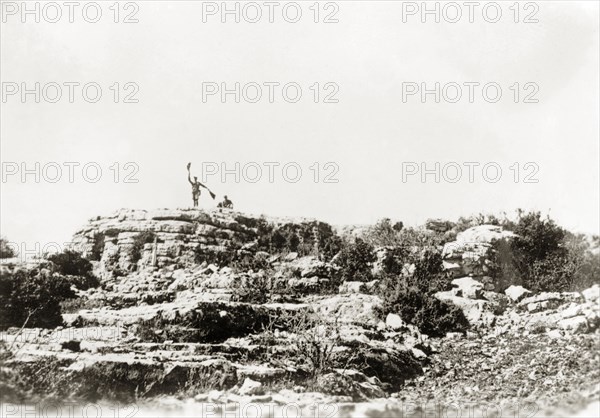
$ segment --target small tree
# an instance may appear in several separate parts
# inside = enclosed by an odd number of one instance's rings
[[[365,282],[373,279],[372,271],[372,263],[376,261],[376,255],[373,246],[359,238],[352,243],[346,244],[342,249],[336,262],[340,267],[339,273],[341,281],[361,281]]]

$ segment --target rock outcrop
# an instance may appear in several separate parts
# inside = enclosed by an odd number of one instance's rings
[[[510,242],[514,236],[512,232],[503,230],[502,227],[493,225],[480,225],[468,229],[458,234],[455,241],[444,244],[442,255],[444,260],[444,266],[455,278],[467,276],[473,277],[484,285],[484,289],[490,291],[503,291],[508,284],[499,282],[497,277],[494,277],[493,264],[494,255],[493,242],[503,240]]]
[[[100,269],[102,273],[115,272],[122,274],[133,271],[173,265],[183,267],[194,265],[199,260],[212,260],[232,250],[250,254],[256,243],[258,218],[249,218],[230,210],[205,211],[190,209],[167,209],[150,211],[142,210],[127,210],[123,209],[107,217],[100,217],[90,220],[88,224],[74,235],[72,245],[86,256],[100,260]]]
[[[42,366],[57,382],[51,390],[68,391],[64,384],[85,389],[92,375],[94,388],[107,396],[125,396],[125,400],[176,395],[200,402],[243,397],[270,401],[301,392],[306,400],[315,389],[348,406],[351,402],[387,397],[401,390],[422,396],[426,386],[459,378],[475,388],[474,378],[482,372],[489,378],[481,387],[493,394],[499,381],[505,387],[511,376],[529,373],[527,390],[543,372],[545,364],[529,371],[538,350],[542,359],[552,360],[552,370],[559,370],[557,356],[534,344],[536,339],[587,346],[600,326],[600,289],[597,285],[580,293],[551,292],[535,294],[520,286],[505,287],[491,276],[492,244],[499,239],[510,241],[514,236],[495,226],[485,225],[468,229],[443,248],[445,267],[455,274],[451,290],[434,294],[438,298],[461,308],[472,328],[464,333],[451,333],[444,338],[430,338],[398,313],[381,314],[380,281],[335,283],[336,265],[309,251],[265,252],[264,223],[291,224],[295,221],[252,217],[232,211],[166,210],[153,211],[121,210],[108,217],[98,217],[74,235],[74,245],[92,259],[103,280],[101,287],[78,292],[78,304],[63,315],[64,326],[53,330],[33,329],[11,329],[0,335],[0,345],[13,347],[18,354],[3,364],[26,377]],[[51,269],[49,263],[24,266],[8,263],[2,266],[4,274],[20,268]],[[526,354],[529,364],[519,365],[512,360],[509,346]],[[446,233],[450,225],[431,220],[428,228]],[[567,380],[547,376],[557,386]],[[460,394],[477,396],[479,389]]]

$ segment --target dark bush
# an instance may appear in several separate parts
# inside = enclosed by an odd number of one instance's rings
[[[75,352],[80,352],[81,350],[81,341],[71,340],[69,340],[61,343],[61,347],[66,350],[69,350]]]
[[[517,236],[513,241],[512,247],[520,272],[528,272],[533,263],[545,260],[551,257],[562,257],[566,255],[566,249],[563,245],[563,241],[566,235],[566,231],[549,218],[543,219],[540,212],[530,212],[520,216],[514,231]]]
[[[444,243],[454,240],[455,236],[448,233],[449,232],[444,233],[418,228],[414,228],[408,227],[401,230],[398,237],[399,241],[399,245],[401,245],[411,249],[415,252],[415,258],[418,258],[420,251],[427,248],[432,249],[437,249],[442,247]]]
[[[62,320],[60,302],[66,299],[74,297],[69,280],[65,277],[43,271],[39,272],[33,271],[18,271],[13,274],[4,274],[0,276],[0,329],[5,329],[9,327],[22,327],[25,323],[27,327],[53,328],[62,324]]]
[[[468,322],[461,309],[449,303],[437,299],[434,294],[439,291],[444,291],[450,288],[450,278],[444,270],[440,253],[427,248],[415,262],[415,270],[413,275],[385,275],[380,291],[380,295],[384,301],[379,313],[383,320],[390,313],[399,314],[403,320],[418,327],[423,332],[431,336],[442,336],[451,331],[465,331],[468,327]]]
[[[569,234],[567,238],[567,247],[570,255],[570,259],[577,264],[577,268],[573,275],[571,283],[571,289],[575,291],[579,291],[590,287],[595,284],[600,284],[600,257],[598,254],[598,236],[594,236],[589,239],[581,234]]]
[[[58,269],[58,272],[64,275],[85,276],[91,274],[93,266],[90,261],[82,257],[80,253],[66,249],[64,252],[53,254],[48,256],[48,260],[52,261]]]
[[[400,315],[403,320],[418,327],[420,331],[434,337],[443,336],[448,332],[465,331],[469,326],[468,321],[459,307],[438,299],[431,293],[427,293],[415,287],[410,287],[404,279],[394,282],[388,281],[382,293],[383,304],[379,313],[383,320],[390,312]]]
[[[273,316],[277,316],[280,312],[257,306],[246,304],[229,305],[225,303],[215,302],[200,302],[195,309],[174,320],[170,320],[159,317],[139,322],[134,328],[134,333],[145,342],[159,342],[169,340],[180,342],[192,342],[213,343],[222,342],[230,338],[236,338],[259,332],[267,325]]]
[[[269,222],[263,218],[256,219],[239,216],[235,220],[256,232],[257,241],[257,250],[267,252],[271,254],[290,252],[297,252],[299,256],[316,255],[326,260],[330,260],[341,249],[341,239],[329,224],[317,221],[310,221],[298,223],[288,223],[281,225],[277,225]]]
[[[414,273],[411,279],[411,285],[415,287],[420,291],[424,293],[434,293],[440,291],[445,291],[451,289],[451,277],[445,270],[443,266],[443,260],[440,252],[436,250],[426,249],[414,263],[415,267]]]
[[[412,295],[408,292],[407,299],[415,301],[415,303],[419,303],[421,307],[412,321],[422,332],[432,336],[444,336],[448,332],[462,332],[469,328],[469,324],[463,312],[459,307],[447,302],[438,299],[430,295],[424,295],[418,292]],[[402,317],[402,307],[400,307],[400,314]],[[417,302],[419,296],[423,299]]]
[[[519,216],[517,221],[511,228],[517,235],[510,244],[500,241],[494,243],[494,257],[492,261],[494,275],[501,278],[502,285],[519,284],[533,291],[574,291],[581,290],[598,282],[598,273],[600,269],[600,260],[593,252],[590,244],[583,235],[577,235],[570,233],[558,225],[549,217],[543,218],[540,212],[525,212],[519,209]]]
[[[337,273],[338,281],[361,281],[366,282],[373,279],[372,268],[372,264],[377,258],[373,246],[359,238],[353,242],[349,243],[342,247],[338,257],[335,262],[340,268]]]
[[[314,221],[297,224],[290,223],[279,226],[273,226],[271,230],[267,246],[260,249],[270,253],[293,252],[297,252],[299,256],[316,255],[326,260],[329,260],[338,253],[341,248],[341,239],[337,235],[330,225],[322,222]]]
[[[59,273],[66,276],[69,276],[67,280],[78,289],[85,290],[94,287],[98,287],[100,284],[98,278],[93,275],[92,271],[93,267],[90,261],[82,257],[80,253],[66,249],[64,252],[53,254],[47,258],[55,264]]]
[[[404,265],[410,262],[410,258],[411,253],[410,249],[405,246],[399,246],[385,249],[385,254],[382,260],[382,273],[384,276],[389,275],[395,276],[402,275],[404,271]]]
[[[453,229],[457,234],[472,227],[486,224],[502,226],[505,230],[514,230],[516,225],[514,221],[508,218],[505,212],[499,216],[492,214],[487,214],[479,213],[479,214],[466,217],[460,217]],[[518,214],[522,213],[522,211],[518,209]]]

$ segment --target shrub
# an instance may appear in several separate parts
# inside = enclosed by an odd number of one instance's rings
[[[434,337],[443,336],[448,332],[459,331],[465,331],[469,326],[468,321],[459,307],[438,299],[431,293],[426,293],[416,287],[412,287],[402,280],[392,284],[388,282],[382,295],[383,305],[379,313],[383,320],[390,313],[399,314],[405,321],[418,327],[420,331]]]
[[[329,260],[338,253],[341,247],[341,239],[335,232],[329,224],[312,220],[311,222],[294,223],[290,223],[279,226],[272,226],[264,231],[268,234],[268,239],[258,240],[261,245],[261,250],[271,253],[296,252],[301,256],[313,255],[322,256],[325,260]]]
[[[404,265],[410,263],[411,259],[411,252],[409,248],[405,246],[397,246],[399,247],[386,248],[384,256],[382,260],[382,273],[384,276],[389,275],[396,276],[404,274]]]
[[[86,290],[92,287],[98,287],[100,284],[99,280],[93,275],[92,271],[93,267],[90,261],[82,257],[80,253],[66,249],[64,252],[49,255],[47,259],[54,263],[57,268],[59,273],[66,276],[70,276],[67,280],[78,289]]]
[[[379,315],[383,319],[390,313],[397,313],[407,322],[416,326],[423,332],[431,336],[442,336],[451,331],[465,331],[468,327],[468,322],[461,309],[447,302],[441,301],[434,296],[435,292],[447,290],[450,286],[450,278],[443,268],[441,254],[427,248],[415,262],[415,270],[413,275],[388,275],[384,277],[383,284],[380,291],[383,302],[382,306],[379,310]]]
[[[339,281],[361,281],[365,282],[373,279],[372,268],[372,264],[377,258],[373,246],[359,238],[354,241],[343,246],[335,263],[340,266],[338,273]]]
[[[575,235],[570,233],[567,237],[567,241],[566,245],[571,259],[577,264],[577,268],[573,275],[571,282],[571,290],[583,290],[595,284],[600,284],[600,257],[598,254],[598,236],[591,237],[591,241],[581,234]]]
[[[9,327],[20,327],[25,325],[30,327],[53,328],[62,324],[60,302],[69,298],[74,297],[69,280],[63,276],[53,275],[45,271],[25,271],[21,270],[13,274],[4,274],[0,276],[0,329],[5,329]]]
[[[530,267],[534,262],[538,262],[553,257],[561,257],[566,255],[566,249],[563,245],[563,241],[566,235],[566,231],[549,218],[543,219],[540,212],[530,212],[520,216],[514,231],[517,236],[512,243],[512,248],[515,255],[517,264],[521,272],[528,272]]]
[[[197,307],[192,311],[186,313],[174,320],[161,317],[140,321],[133,327],[133,333],[144,342],[159,342],[169,340],[180,342],[189,342],[216,343],[223,342],[230,338],[239,338],[261,331],[265,324],[269,322],[271,316],[279,313],[261,306],[253,306],[249,304],[240,304],[230,305],[219,302],[199,302]]]
[[[403,228],[403,222],[397,222],[392,225],[392,221],[388,218],[383,218],[374,225],[368,228],[364,234],[364,239],[372,245],[376,247],[385,247],[402,245],[403,243],[401,232]]]
[[[228,266],[233,263],[236,257],[237,249],[233,247],[228,248],[222,251],[204,248],[199,244],[195,251],[195,262],[199,264],[205,263],[209,264],[213,264],[219,267]]]
[[[415,287],[420,291],[424,293],[432,293],[447,290],[451,288],[451,277],[445,270],[443,264],[443,260],[440,252],[432,249],[426,249],[415,262],[415,270],[411,280],[411,285]]]
[[[4,238],[0,238],[0,259],[11,258],[18,256],[17,251],[16,251],[10,246],[8,241]]]
[[[335,349],[341,345],[341,338],[339,326],[337,318],[332,322],[327,321],[318,313],[311,311],[300,311],[294,313],[282,314],[281,320],[287,331],[295,335],[294,342],[296,363],[302,366],[304,370],[313,381],[328,372],[332,371],[335,366],[334,359]]]
[[[61,274],[66,275],[83,276],[90,275],[93,267],[90,261],[82,257],[80,253],[70,250],[65,250],[64,252],[53,254],[48,256],[48,260],[52,261],[56,266]]]
[[[261,275],[254,277],[246,277],[241,281],[232,286],[232,301],[256,304],[263,304],[269,302],[272,296],[273,290],[271,282],[266,275]]]
[[[457,233],[464,231],[472,227],[486,224],[491,225],[496,225],[501,226],[505,229],[513,231],[516,225],[515,222],[507,217],[506,213],[502,213],[500,217],[493,214],[487,214],[479,213],[479,214],[466,217],[460,217],[456,223],[454,230]],[[522,214],[522,211],[518,209],[518,214]]]
[[[441,248],[445,242],[452,240],[454,238],[446,233],[441,233],[429,230],[418,228],[403,228],[399,234],[399,242],[404,246],[414,251],[418,257],[420,251],[427,248],[434,249]]]
[[[600,261],[592,251],[590,244],[583,235],[577,235],[570,233],[558,225],[550,217],[543,218],[540,212],[525,212],[519,209],[517,221],[511,224],[504,222],[505,227],[512,229],[516,235],[512,240],[510,244],[504,240],[500,240],[493,243],[492,274],[498,278],[503,287],[513,284],[521,284],[534,292],[545,291],[571,291],[582,290],[598,281],[598,272],[600,272]]]
[[[340,250],[341,244],[341,239],[329,224],[317,221],[309,221],[298,223],[288,223],[281,225],[277,225],[269,222],[263,218],[256,219],[239,216],[235,219],[239,223],[254,230],[257,238],[257,250],[267,252],[271,254],[278,253],[282,253],[297,252],[300,256],[313,255],[317,255],[327,260],[331,259]],[[314,253],[318,250],[318,254]]]

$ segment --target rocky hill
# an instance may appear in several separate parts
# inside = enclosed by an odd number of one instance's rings
[[[9,399],[26,394],[34,398],[50,396],[158,403],[174,399],[223,404],[246,402],[274,403],[279,409],[294,401],[304,410],[314,403],[334,403],[341,413],[378,416],[406,407],[401,402],[423,403],[432,393],[439,400],[480,405],[484,402],[552,402],[552,397],[560,392],[563,400],[584,396],[597,397],[594,386],[599,380],[600,289],[597,285],[582,292],[547,292],[535,294],[519,286],[506,286],[490,268],[491,242],[499,238],[511,239],[513,234],[497,226],[483,225],[466,230],[443,246],[444,267],[453,276],[452,289],[436,293],[436,297],[460,308],[471,325],[468,331],[434,339],[396,313],[381,314],[380,280],[338,282],[336,257],[325,256],[335,237],[326,225],[315,221],[254,217],[225,209],[212,211],[163,209],[154,211],[122,210],[110,216],[95,218],[74,234],[73,245],[92,261],[102,286],[78,291],[78,298],[63,310],[64,326],[55,329],[13,328],[2,334],[3,345],[16,354],[6,360],[2,370],[3,397]],[[2,273],[11,274],[20,269],[53,269],[51,265],[25,266],[4,263]],[[279,236],[294,237],[293,251],[274,250]],[[295,232],[288,236],[276,229]]]

